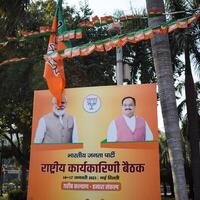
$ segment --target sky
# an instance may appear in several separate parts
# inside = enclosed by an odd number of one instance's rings
[[[145,5],[146,0],[87,0],[89,4],[89,6],[94,12],[93,16],[94,15],[103,16],[108,15],[112,15],[115,10],[122,10],[124,11],[126,15],[131,14],[131,9],[130,9],[132,5],[133,10],[138,9],[142,9],[146,7],[146,3]],[[71,5],[75,5],[77,9],[78,7],[79,9],[79,4],[80,0],[63,0],[64,3],[66,3],[71,6]]]

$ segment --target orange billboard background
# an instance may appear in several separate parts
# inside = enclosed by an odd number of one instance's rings
[[[156,84],[145,84],[143,85],[113,86],[65,89],[65,94],[67,98],[67,106],[66,110],[75,117],[78,129],[79,144],[33,144],[38,121],[42,116],[52,110],[51,96],[49,91],[35,91],[34,100],[34,107],[32,127],[32,136],[31,155],[29,181],[28,200],[53,200],[57,199],[62,200],[66,199],[81,200],[107,200],[114,199],[119,200],[123,199],[130,200],[134,199],[141,200],[151,199],[154,200],[160,199],[159,157],[158,148],[157,111],[157,107]],[[154,141],[150,142],[137,142],[109,143],[103,144],[102,141],[106,138],[108,126],[111,120],[121,115],[121,99],[126,96],[133,96],[136,100],[136,115],[144,118],[147,122],[153,134]],[[120,162],[120,169],[119,173],[112,172],[102,173],[68,172],[70,171],[51,173],[43,173],[40,166],[45,163],[54,163],[55,161],[66,164],[82,164],[85,162],[92,164],[97,164],[102,161],[109,163]],[[84,109],[84,99],[90,95],[95,95],[99,97],[100,101],[100,106],[98,110],[92,113],[88,112]],[[143,172],[135,172],[127,173],[122,170],[122,163],[126,161],[133,164],[143,163],[145,167]],[[86,154],[86,157],[76,158],[69,157],[69,154],[76,154],[79,152]],[[102,154],[104,157],[88,157],[90,153]],[[67,189],[62,187],[68,184],[73,184],[73,189]],[[106,154],[112,152],[116,153],[114,157],[105,157]],[[115,185],[119,189],[108,189],[110,184]],[[83,180],[80,178],[86,176],[88,176]],[[83,188],[76,189],[75,186]],[[84,188],[85,187],[89,187],[90,189]]]

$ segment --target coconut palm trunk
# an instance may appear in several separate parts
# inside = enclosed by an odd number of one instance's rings
[[[189,48],[189,41],[186,35],[185,46],[185,82],[186,102],[187,107],[188,125],[188,133],[190,145],[191,153],[191,167],[192,171],[193,189],[193,199],[195,200],[199,200],[200,198],[200,168],[199,170],[200,162],[200,157],[199,146],[200,136],[199,132],[200,128],[199,122],[199,118],[196,99],[197,98],[197,94],[195,88],[194,82],[191,70],[191,66]]]
[[[157,76],[158,82],[159,93],[162,111],[167,141],[171,166],[174,185],[175,199],[178,200],[187,200],[188,196],[186,188],[186,184],[184,167],[184,163],[182,145],[178,117],[178,113],[176,103],[175,92],[172,67],[171,56],[169,44],[169,39],[167,34],[163,35],[156,35],[151,41],[152,50],[153,54],[155,68]],[[164,4],[162,0],[146,0],[146,2],[148,13],[155,11],[164,12]],[[148,20],[149,26],[153,27],[165,22],[165,17],[161,15],[150,16]]]

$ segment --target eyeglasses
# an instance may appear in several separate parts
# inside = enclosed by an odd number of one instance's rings
[[[132,103],[130,104],[122,104],[123,107],[131,107],[136,106]]]

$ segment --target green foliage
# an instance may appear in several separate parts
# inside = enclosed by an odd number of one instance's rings
[[[2,39],[4,39],[5,36],[14,36],[16,35],[16,31],[20,24],[19,22],[21,22],[25,15],[25,7],[26,5],[24,0],[12,0],[8,1],[4,0],[0,0],[0,14],[1,18],[0,19],[1,25],[0,34]],[[16,11],[17,9],[17,13]]]
[[[9,152],[13,154],[17,159],[19,163],[24,164],[28,167],[29,151],[29,146],[30,142],[28,142],[30,138],[31,121],[32,115],[31,111],[32,107],[32,98],[33,92],[30,85],[30,79],[31,67],[29,66],[16,64],[16,67],[10,66],[4,69],[1,69],[0,76],[1,80],[4,80],[1,85],[0,91],[1,95],[1,103],[0,107],[1,111],[0,122],[0,132],[4,137],[4,138],[8,140],[12,148]],[[26,150],[22,153],[22,143],[21,136],[25,136],[24,139],[26,139]]]
[[[29,60],[22,62],[8,64],[0,67],[0,78],[1,82],[0,93],[0,108],[1,112],[0,119],[0,135],[10,143],[10,148],[9,153],[14,156],[19,163],[27,168],[29,163],[29,155],[31,131],[32,112],[33,100],[33,93],[35,89],[48,89],[43,78],[44,61],[42,57],[46,52],[48,41],[48,37],[44,37],[21,42],[17,41],[10,42],[6,47],[0,49],[0,61],[16,57],[27,57]],[[114,84],[113,80],[114,72],[115,59],[113,56],[113,52],[103,54],[93,54],[87,57],[76,58],[65,61],[65,69],[67,77],[67,87],[75,87],[101,85],[107,85]],[[23,17],[18,19],[17,25],[12,27],[12,36],[17,36],[18,32],[22,30],[32,31],[33,30],[38,30],[40,25],[51,24],[55,9],[55,1],[51,0],[44,1],[35,1],[25,8],[24,4],[21,4],[23,12]],[[65,5],[63,12],[68,27],[76,28],[75,24],[89,17],[92,13],[87,4],[81,7],[81,11],[78,11]],[[8,21],[13,21],[14,14],[13,7],[9,8],[8,4],[4,2],[6,4],[0,4],[0,11],[4,14],[2,19],[4,23]],[[101,38],[97,32],[99,31],[94,29],[88,30],[88,37],[85,37],[82,43]],[[6,26],[2,26],[2,32],[5,32],[4,37],[8,36],[10,34],[6,30]],[[72,41],[73,46],[81,44],[80,41]],[[6,10],[10,10],[7,12],[3,12]],[[89,36],[93,35],[93,39]],[[97,34],[98,38],[95,38]]]
[[[161,132],[159,135],[160,144],[159,148],[160,152],[160,171],[161,179],[161,183],[167,183],[169,186],[172,181],[171,167],[170,163],[168,150],[166,137],[165,134]]]
[[[142,41],[135,44],[127,44],[127,45],[123,47],[124,61],[126,63],[130,65],[131,69],[132,83],[136,83],[139,81],[142,83],[149,83],[156,82],[156,77],[153,60],[151,46],[149,39],[148,41]],[[142,13],[135,13],[133,14],[140,17],[133,20],[128,21],[123,24],[122,33],[125,33],[132,32],[147,28],[148,26],[148,22],[146,16],[145,18],[145,14],[144,10]]]
[[[193,170],[200,168],[199,149],[200,128],[199,123],[199,118],[198,91],[196,87],[193,79],[194,75],[198,74],[198,78],[200,77],[199,68],[200,64],[199,35],[199,22],[191,24],[189,28],[183,30],[179,29],[174,32],[170,34],[170,38],[172,58],[174,65],[175,70],[173,71],[177,74],[176,78],[183,74],[185,77],[184,87],[181,89],[185,89],[186,99],[180,104],[179,109],[180,113],[183,109],[183,106],[186,105],[186,109],[187,115],[181,118],[182,122],[182,132],[184,147],[185,165],[187,181],[188,181],[190,188],[190,195],[195,199],[200,199],[200,174],[198,170]],[[199,1],[190,1],[180,0],[176,1],[172,0],[166,0],[168,10],[172,12],[177,11],[191,10],[199,8]],[[171,16],[172,19],[177,19],[177,18],[190,16],[192,11],[189,12],[181,13]],[[191,73],[195,66],[196,68],[194,74]],[[184,63],[180,61],[184,59]]]
[[[196,69],[195,71],[199,79],[200,75],[199,70],[200,63],[199,36],[199,23],[198,21],[195,23],[190,25],[190,27],[186,29],[178,29],[171,34],[170,35],[170,47],[172,55],[172,58],[175,74],[179,73],[178,74],[179,77],[183,71],[184,73],[184,70],[185,66],[181,60],[184,58],[180,58],[180,55],[183,55],[186,48],[186,43],[188,46],[192,62]],[[167,0],[166,3],[166,9],[170,12],[182,11],[187,10],[198,9],[200,1],[196,1],[174,0]],[[179,13],[180,14],[170,15],[169,17],[174,20],[175,20],[186,17],[191,16],[192,12],[191,10],[191,12]],[[188,43],[186,42],[189,41]]]
[[[14,190],[10,192],[9,192],[8,196],[8,200],[26,200],[26,193],[20,190]]]
[[[13,183],[4,183],[3,186],[3,191],[4,193],[8,193],[16,189],[16,185]]]
[[[2,196],[4,197],[0,197],[0,200],[7,200],[7,196]]]

